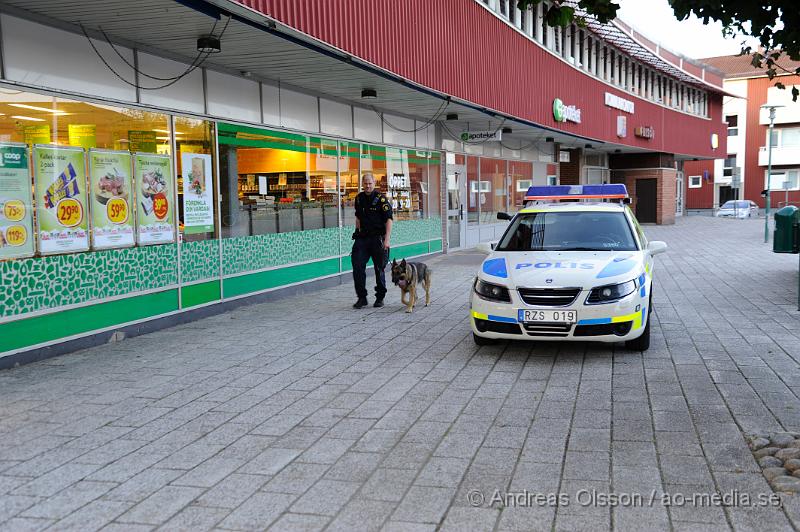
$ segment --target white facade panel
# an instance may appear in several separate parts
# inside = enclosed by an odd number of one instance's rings
[[[415,135],[414,130],[416,126],[414,120],[387,114],[383,114],[383,138],[385,143],[406,146],[414,146],[415,142]]]
[[[90,45],[85,36],[67,32],[2,14],[2,44],[6,78],[21,83],[124,101],[135,102],[136,98],[135,88],[121,80],[105,66]],[[135,79],[133,69],[127,65],[107,43],[93,40],[100,54],[121,77],[133,83]],[[131,50],[116,46],[117,50],[124,56],[129,63],[133,64],[133,54]]]
[[[280,92],[278,86],[265,83],[261,83],[262,103],[262,122],[269,125],[280,126]]]
[[[326,99],[320,98],[320,120],[321,132],[348,138],[352,138],[353,134],[353,120],[351,106]]]
[[[382,124],[379,116],[373,110],[357,107],[353,107],[354,119],[354,138],[374,142],[382,142]]]
[[[317,97],[281,88],[280,91],[280,103],[281,125],[284,127],[296,129],[304,131],[315,132],[319,132],[319,118]]]
[[[198,68],[188,74],[172,85],[156,90],[141,90],[141,102],[144,104],[187,111],[200,114],[204,113],[204,101],[202,71]],[[138,53],[139,70],[150,75],[163,78],[181,75],[186,71],[189,65],[146,54]],[[145,87],[155,87],[162,86],[169,82],[163,81],[149,80],[145,77],[140,84]]]
[[[800,105],[792,101],[792,91],[793,85],[787,85],[785,89],[780,89],[774,86],[768,88],[767,102],[757,102],[761,104],[782,105],[783,107],[777,108],[775,112],[775,124],[800,123]],[[761,108],[758,122],[762,125],[769,125],[769,110]]]
[[[261,122],[261,116],[258,83],[253,81],[207,70],[206,76],[208,115],[251,122]]]

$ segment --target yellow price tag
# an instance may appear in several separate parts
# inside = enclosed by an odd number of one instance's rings
[[[27,230],[25,226],[20,225],[16,225],[7,228],[5,235],[5,239],[10,246],[19,246],[24,245],[27,240]]]
[[[122,224],[126,222],[128,218],[128,204],[126,200],[122,198],[112,198],[106,203],[107,211],[107,216],[110,221],[115,224]]]
[[[73,227],[78,225],[81,223],[83,216],[83,207],[81,203],[72,198],[64,198],[56,206],[56,214],[59,224],[60,224],[66,227]]]
[[[11,221],[18,221],[24,218],[25,214],[25,207],[24,203],[20,200],[12,200],[7,202],[6,202],[3,209],[5,218]]]

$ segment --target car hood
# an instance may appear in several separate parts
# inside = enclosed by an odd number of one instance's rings
[[[644,270],[643,253],[639,251],[534,251],[530,252],[495,252],[485,259],[481,267],[480,276],[488,281],[515,287],[581,287],[586,288],[627,281],[639,277]]]

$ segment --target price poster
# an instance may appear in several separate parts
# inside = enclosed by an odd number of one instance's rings
[[[133,202],[132,158],[129,152],[92,149],[89,153],[89,191],[92,215],[92,249],[102,249],[126,247],[135,245]]]
[[[84,251],[89,249],[89,224],[87,208],[88,204],[84,150],[76,147],[46,146],[36,145],[33,150],[37,223],[40,253],[45,254]]]
[[[30,171],[27,145],[23,144],[0,143],[0,260],[30,256],[34,254],[34,238]]]
[[[211,156],[207,154],[181,152],[181,166],[183,174],[183,218],[185,234],[205,233],[214,232],[214,213],[211,160]]]
[[[137,239],[140,245],[160,244],[174,242],[175,237],[174,224],[174,187],[170,156],[138,153],[134,156],[135,180],[135,189],[137,201],[137,220],[138,224]]]

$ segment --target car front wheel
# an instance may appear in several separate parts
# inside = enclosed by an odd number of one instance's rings
[[[646,324],[642,335],[635,339],[626,341],[625,345],[627,349],[635,351],[645,351],[649,349],[650,343],[650,317],[653,311],[652,304],[652,291],[649,301],[649,306]]]
[[[473,332],[473,339],[475,344],[480,346],[491,345],[495,344],[496,340],[489,338],[482,337],[478,335]]]

